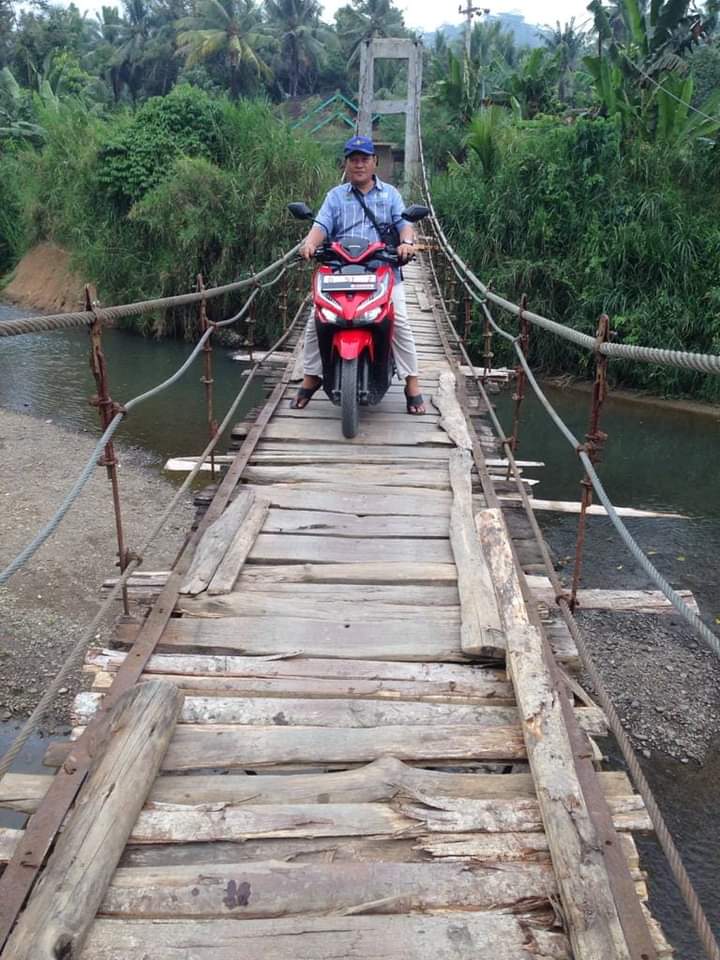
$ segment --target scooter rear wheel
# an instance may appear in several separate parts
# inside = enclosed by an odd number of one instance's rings
[[[342,360],[341,379],[341,400],[342,428],[343,436],[349,439],[356,436],[358,429],[358,418],[359,414],[357,390],[358,370],[358,357],[351,359]]]

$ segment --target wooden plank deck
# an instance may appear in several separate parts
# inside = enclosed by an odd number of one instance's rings
[[[351,443],[341,437],[339,410],[318,395],[301,414],[287,409],[288,387],[242,472],[245,503],[230,547],[237,564],[222,592],[180,596],[141,678],[171,684],[185,696],[177,726],[79,956],[84,960],[151,957],[155,960],[412,960],[631,959],[591,818],[575,774],[566,723],[584,738],[606,733],[603,713],[587,699],[574,698],[567,715],[554,700],[555,665],[549,667],[537,616],[525,608],[510,547],[491,556],[476,533],[475,513],[494,523],[468,454],[461,454],[441,425],[438,411],[416,421],[405,415],[400,386],[395,386],[378,410],[362,410],[360,433]],[[651,829],[647,814],[624,773],[593,773],[615,831],[631,888],[644,908],[647,892],[631,831]],[[426,273],[418,263],[407,269],[409,311],[421,343],[421,376],[427,401],[439,392],[442,376],[452,369],[429,304]],[[73,720],[80,728],[91,720],[131,649],[138,626],[119,625],[114,650],[90,650],[85,668],[93,674],[92,690],[77,697]],[[38,809],[50,778],[17,776],[3,780],[0,804],[28,812]],[[559,662],[571,668],[578,659],[568,635],[556,624],[546,634]],[[0,859],[8,857],[22,832],[0,832]],[[660,929],[650,920],[655,956],[671,955]],[[527,571],[538,572],[530,547],[516,552]],[[258,524],[249,544],[240,543],[254,509]],[[69,748],[52,747],[49,764],[63,764]],[[240,440],[252,425],[235,430]]]

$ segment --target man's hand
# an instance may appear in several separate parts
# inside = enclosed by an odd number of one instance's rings
[[[303,242],[300,248],[299,253],[302,258],[309,261],[314,255],[318,245],[308,238],[306,238]]]
[[[397,253],[401,263],[406,263],[414,257],[415,251],[414,245],[410,243],[400,243],[397,248]]]

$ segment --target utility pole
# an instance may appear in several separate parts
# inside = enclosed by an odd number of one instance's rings
[[[466,0],[466,7],[458,6],[458,12],[466,17],[465,46],[464,83],[467,96],[469,103],[470,97],[470,72],[472,23],[474,15],[488,15],[491,11],[486,8],[476,7],[472,6],[471,0]]]

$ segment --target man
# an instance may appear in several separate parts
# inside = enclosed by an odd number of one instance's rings
[[[346,182],[330,190],[300,250],[301,256],[308,260],[313,256],[317,247],[328,239],[340,241],[350,236],[361,237],[371,242],[379,240],[378,232],[353,191],[360,191],[365,204],[380,225],[396,225],[400,239],[397,251],[401,262],[407,262],[413,255],[415,238],[412,226],[400,217],[405,205],[398,191],[392,186],[381,181],[376,174],[378,160],[372,139],[357,136],[348,140],[344,147]],[[404,287],[397,270],[392,295],[395,314],[392,348],[398,375],[405,380],[406,409],[409,414],[422,416],[426,411],[418,380],[417,359],[414,338],[408,319]],[[306,328],[304,352],[304,381],[291,405],[292,409],[303,409],[321,384],[322,365],[314,319],[311,315]]]

